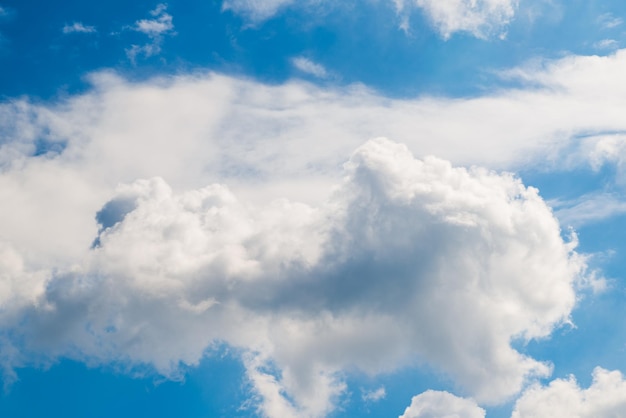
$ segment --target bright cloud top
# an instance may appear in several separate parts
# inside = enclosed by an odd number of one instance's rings
[[[151,365],[168,377],[178,373],[178,363],[196,364],[215,341],[224,341],[251,354],[248,364],[250,378],[265,400],[261,407],[268,416],[321,416],[332,409],[332,400],[344,390],[336,372],[353,367],[375,374],[414,360],[426,361],[447,373],[465,389],[484,402],[498,402],[519,391],[528,377],[549,375],[549,366],[518,353],[509,345],[513,338],[531,339],[549,335],[554,327],[566,322],[575,302],[575,286],[585,264],[561,238],[558,223],[538,194],[511,176],[480,169],[464,170],[437,159],[416,160],[405,147],[380,138],[356,150],[346,167],[346,179],[327,204],[316,208],[282,199],[260,208],[239,201],[226,187],[217,185],[177,194],[161,179],[141,180],[121,187],[97,215],[101,228],[94,248],[65,269],[35,269],[9,248],[3,266],[6,297],[16,309],[5,311],[1,319],[11,334],[18,333],[22,355],[42,353],[109,362]],[[281,371],[276,378],[264,370],[269,360]],[[25,318],[18,327],[10,325],[14,318]],[[31,292],[20,291],[26,277]],[[286,392],[294,402],[281,398]],[[277,404],[282,413],[272,412]]]
[[[623,417],[626,406],[626,384],[620,371],[610,371],[598,367],[593,372],[593,381],[590,387],[586,389],[580,388],[573,376],[568,379],[559,379],[552,381],[547,387],[534,386],[526,391],[516,403],[512,418],[546,418],[560,416],[578,418],[590,418],[594,417],[611,418]]]
[[[486,411],[478,406],[474,401],[457,397],[447,392],[441,392],[429,390],[419,395],[413,397],[411,404],[400,418],[484,418]]]

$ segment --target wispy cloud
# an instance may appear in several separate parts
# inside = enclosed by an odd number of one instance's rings
[[[74,23],[70,25],[66,24],[62,29],[63,34],[76,33],[93,33],[97,32],[96,28],[93,26],[87,26],[80,22],[74,22]]]
[[[173,18],[170,14],[166,12],[167,8],[167,4],[161,3],[154,9],[149,12],[153,19],[143,19],[136,21],[134,25],[129,28],[133,30],[147,35],[151,40],[151,42],[141,45],[132,44],[130,48],[126,49],[126,56],[134,63],[138,55],[142,55],[146,58],[160,54],[164,36],[175,34],[174,29]]]
[[[433,26],[444,38],[448,38],[457,32],[465,32],[479,38],[487,38],[493,35],[503,37],[506,33],[506,28],[515,16],[517,10],[518,0],[451,1],[431,0],[386,0],[387,4],[395,9],[400,19],[400,28],[406,32],[410,29],[409,17],[411,10],[416,8],[422,10]],[[332,7],[332,2],[325,0],[304,0],[300,1],[288,0],[224,0],[223,5],[223,10],[228,10],[242,15],[254,22],[266,20],[288,8],[299,7],[301,8],[324,3]]]
[[[166,12],[167,8],[167,4],[159,4],[155,9],[150,11],[150,14],[155,18],[151,19],[143,19],[136,21],[133,30],[144,33],[150,37],[155,38],[167,33],[171,33],[174,29],[173,20],[172,16]]]
[[[325,67],[318,63],[316,63],[305,57],[299,56],[301,57],[296,57],[291,60],[293,66],[302,72],[308,74],[312,75],[318,78],[328,78],[329,74]]]
[[[617,27],[623,24],[623,18],[617,17],[611,13],[606,13],[599,16],[596,20],[601,27],[605,29],[612,29]]]
[[[467,32],[479,38],[485,38],[494,34],[505,35],[504,29],[513,18],[517,7],[517,0],[507,0],[463,1],[419,0],[411,1],[423,10],[443,37],[448,39],[454,32]]]
[[[386,390],[384,386],[382,386],[378,388],[379,389],[369,391],[365,391],[362,393],[362,397],[363,401],[373,403],[373,402],[377,402],[385,398],[386,396]]]
[[[607,50],[611,50],[619,48],[619,43],[617,40],[613,39],[604,39],[594,43],[594,47],[598,49]]]

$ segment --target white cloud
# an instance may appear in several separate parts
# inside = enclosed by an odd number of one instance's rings
[[[544,387],[537,385],[527,389],[516,403],[512,418],[542,418],[557,417],[590,418],[594,417],[613,418],[623,417],[626,406],[626,384],[620,371],[610,371],[597,367],[593,372],[593,381],[590,387],[586,389],[580,388],[572,375],[569,379],[558,379],[551,382],[548,386]]]
[[[604,193],[596,193],[585,195],[571,201],[559,201],[551,202],[551,204],[556,210],[555,214],[563,225],[569,225],[574,227],[578,227],[626,213],[626,200],[624,197],[606,192]]]
[[[514,17],[518,6],[518,0],[451,0],[447,1],[433,0],[395,0],[397,8],[401,11],[408,6],[416,6],[422,9],[442,36],[448,39],[454,32],[467,32],[479,38],[485,38],[493,34],[504,35],[506,27]]]
[[[419,8],[424,12],[436,29],[445,38],[449,38],[454,32],[465,32],[480,38],[484,38],[494,35],[504,36],[507,26],[514,17],[518,7],[518,0],[449,0],[445,1],[435,0],[387,0],[388,5],[395,8],[401,21],[399,26],[405,31],[409,30],[409,16],[411,8]],[[322,3],[332,5],[332,3],[325,0],[305,0],[296,2],[292,0],[223,0],[223,9],[242,15],[253,22],[260,22],[268,19],[290,7],[307,7]]]
[[[510,345],[511,338],[542,338],[567,319],[575,301],[574,286],[584,264],[561,238],[557,221],[533,189],[526,189],[514,177],[481,169],[464,170],[434,158],[415,160],[404,146],[379,138],[358,149],[346,167],[346,179],[327,204],[315,207],[282,199],[262,207],[239,201],[226,187],[217,185],[176,194],[162,179],[142,180],[120,187],[97,217],[103,225],[95,248],[54,274],[16,332],[26,344],[23,353],[41,352],[107,362],[118,361],[153,365],[161,374],[176,375],[179,363],[196,364],[214,341],[223,341],[255,354],[257,360],[248,365],[249,378],[263,397],[262,410],[269,415],[323,416],[332,409],[332,399],[342,393],[344,386],[337,374],[348,367],[375,374],[420,358],[448,374],[460,385],[483,401],[495,403],[517,392],[528,377],[548,375],[550,367],[515,351]],[[263,370],[271,363],[280,371],[274,375]]]
[[[79,22],[75,22],[71,25],[66,24],[62,29],[63,34],[76,33],[95,33],[97,29],[93,26],[85,26],[83,23]]]
[[[606,13],[601,15],[597,19],[597,21],[600,26],[605,29],[612,29],[622,25],[623,23],[623,19],[615,16],[611,13]]]
[[[619,46],[619,42],[613,39],[604,39],[594,43],[594,47],[598,49],[617,49]]]
[[[147,35],[152,38],[158,37],[168,32],[172,32],[174,28],[172,15],[166,13],[167,7],[165,4],[160,4],[153,10],[149,13],[155,18],[151,19],[142,19],[135,22],[134,29]]]
[[[281,9],[294,3],[294,0],[223,0],[223,10],[229,10],[235,13],[241,14],[253,21],[261,21],[269,18],[273,16]]]
[[[404,413],[400,418],[485,418],[486,411],[478,406],[473,400],[460,398],[447,392],[442,392],[429,390],[419,395],[413,397],[411,405],[407,407]]]
[[[303,57],[294,57],[292,61],[293,66],[302,72],[308,74],[312,75],[318,78],[327,78],[329,74],[325,67],[320,64],[314,62],[307,58]]]
[[[381,386],[375,390],[369,391],[364,391],[362,394],[362,399],[366,402],[377,402],[385,398],[386,396],[386,390],[384,386]]]
[[[224,341],[247,352],[247,373],[262,398],[260,406],[267,414],[324,415],[344,389],[340,371],[354,368],[373,374],[391,370],[417,359],[448,374],[460,388],[481,402],[497,402],[517,392],[528,378],[549,373],[549,366],[514,351],[510,340],[545,336],[567,319],[576,301],[576,281],[585,261],[562,238],[556,218],[533,189],[526,189],[512,176],[477,168],[461,169],[434,157],[413,158],[405,147],[382,139],[360,145],[367,138],[383,133],[404,143],[418,155],[438,154],[458,164],[513,168],[539,156],[573,155],[587,165],[593,160],[570,146],[586,132],[589,144],[603,144],[598,158],[615,164],[622,152],[618,142],[599,139],[598,132],[624,131],[624,51],[607,57],[571,57],[513,73],[534,88],[503,91],[491,96],[453,100],[442,98],[388,99],[360,87],[327,90],[301,83],[271,86],[214,74],[161,78],[133,84],[109,73],[92,74],[93,89],[55,105],[13,100],[0,105],[0,202],[2,304],[1,323],[9,330],[25,312],[30,320],[16,330],[27,346],[11,347],[12,341],[1,339],[5,352],[19,353],[2,362],[24,362],[45,353],[95,361],[151,365],[164,375],[177,376],[179,362],[195,365],[215,341]],[[33,156],[35,140],[65,145],[59,152]],[[341,163],[357,147],[344,170]],[[99,246],[89,249],[99,233]]]
[[[158,4],[156,8],[150,12],[154,19],[142,19],[135,22],[131,29],[146,34],[151,40],[151,42],[143,45],[132,45],[126,51],[127,57],[134,63],[138,55],[144,55],[146,58],[160,54],[164,35],[174,35],[173,17],[165,11],[167,10],[167,4]]]

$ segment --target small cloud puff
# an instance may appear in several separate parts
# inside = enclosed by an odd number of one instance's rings
[[[328,78],[329,74],[325,67],[320,64],[314,62],[307,58],[300,56],[292,59],[292,64],[295,68],[304,73],[314,76],[318,78]]]
[[[79,22],[74,22],[74,23],[70,25],[66,24],[62,29],[63,34],[78,33],[93,33],[97,32],[95,27],[93,26],[85,26],[83,23]]]
[[[537,385],[530,388],[517,400],[512,418],[532,417],[537,418],[566,417],[588,418],[599,417],[622,417],[626,408],[626,382],[621,372],[608,370],[598,367],[593,370],[593,380],[591,386],[586,389],[580,388],[575,378],[571,376],[567,379],[557,379],[551,382],[548,386],[544,387]]]
[[[386,391],[385,387],[382,386],[378,388],[378,389],[370,391],[364,391],[362,395],[362,397],[363,401],[368,402],[377,402],[385,398],[386,396]]]
[[[155,9],[149,12],[155,19],[142,19],[135,22],[133,29],[137,31],[145,34],[152,38],[154,38],[166,33],[173,31],[174,27],[172,22],[173,18],[170,14],[166,13],[167,8],[167,4],[159,4]]]
[[[134,25],[129,28],[135,31],[143,33],[151,39],[149,43],[142,45],[133,44],[130,48],[126,49],[126,54],[130,61],[134,63],[138,55],[143,55],[147,58],[161,53],[161,47],[163,40],[163,36],[175,34],[174,30],[173,17],[168,13],[166,13],[167,5],[162,3],[148,13],[154,18],[150,19],[143,19],[136,21]]]
[[[445,391],[437,391],[429,390],[412,398],[411,404],[400,418],[438,418],[442,417],[469,418],[485,418],[486,411],[478,406],[475,401],[458,397]]]
[[[478,38],[486,38],[495,33],[504,38],[506,32],[502,30],[508,25],[515,15],[518,1],[512,0],[455,1],[425,0],[411,0],[414,5],[421,8],[445,40],[456,32],[466,32]],[[406,0],[396,0],[396,7],[401,10]]]

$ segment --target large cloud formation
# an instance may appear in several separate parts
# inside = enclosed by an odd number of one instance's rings
[[[93,89],[58,103],[32,103],[22,98],[0,104],[0,338],[2,363],[6,368],[63,356],[94,362],[150,367],[175,378],[182,364],[195,364],[218,343],[238,347],[267,416],[324,416],[345,388],[340,372],[357,369],[374,374],[422,361],[447,373],[461,390],[481,402],[499,402],[520,390],[527,379],[548,374],[550,367],[512,349],[511,341],[543,337],[567,320],[576,300],[576,282],[584,268],[584,259],[574,251],[574,243],[564,242],[557,220],[535,189],[525,187],[514,176],[476,168],[454,168],[460,164],[515,168],[540,153],[549,157],[566,151],[565,165],[622,162],[624,86],[620,81],[626,57],[622,51],[608,57],[570,57],[536,68],[511,71],[506,75],[531,84],[534,88],[502,91],[496,95],[459,100],[434,98],[388,99],[360,87],[326,90],[297,82],[271,86],[210,73],[132,83],[106,72],[93,75]],[[364,139],[385,133],[406,146],[379,138],[360,147]],[[414,158],[409,149],[418,155],[437,154],[455,163],[430,157]],[[597,150],[590,162],[584,150]]]
[[[549,367],[517,352],[510,345],[511,340],[543,337],[565,321],[574,305],[576,281],[584,266],[583,261],[561,237],[558,223],[537,193],[510,175],[479,169],[454,168],[447,162],[433,158],[416,160],[406,147],[380,138],[359,147],[345,167],[345,179],[327,203],[317,208],[281,199],[261,207],[240,202],[225,186],[215,185],[176,194],[163,179],[140,180],[122,187],[96,215],[101,227],[92,249],[65,269],[50,269],[47,276],[23,269],[16,253],[2,259],[5,283],[20,281],[18,274],[38,277],[37,292],[24,299],[19,326],[7,324],[6,329],[19,336],[21,352],[73,357],[93,361],[151,365],[165,375],[176,375],[179,364],[196,364],[213,344],[222,341],[245,351],[250,378],[265,397],[264,409],[268,416],[321,416],[332,408],[332,400],[344,388],[336,372],[353,367],[372,373],[387,371],[411,361],[426,361],[446,372],[468,392],[485,402],[498,402],[519,391],[527,377],[549,375]],[[265,370],[270,361],[280,371],[275,377]],[[278,396],[285,391],[295,404]]]

